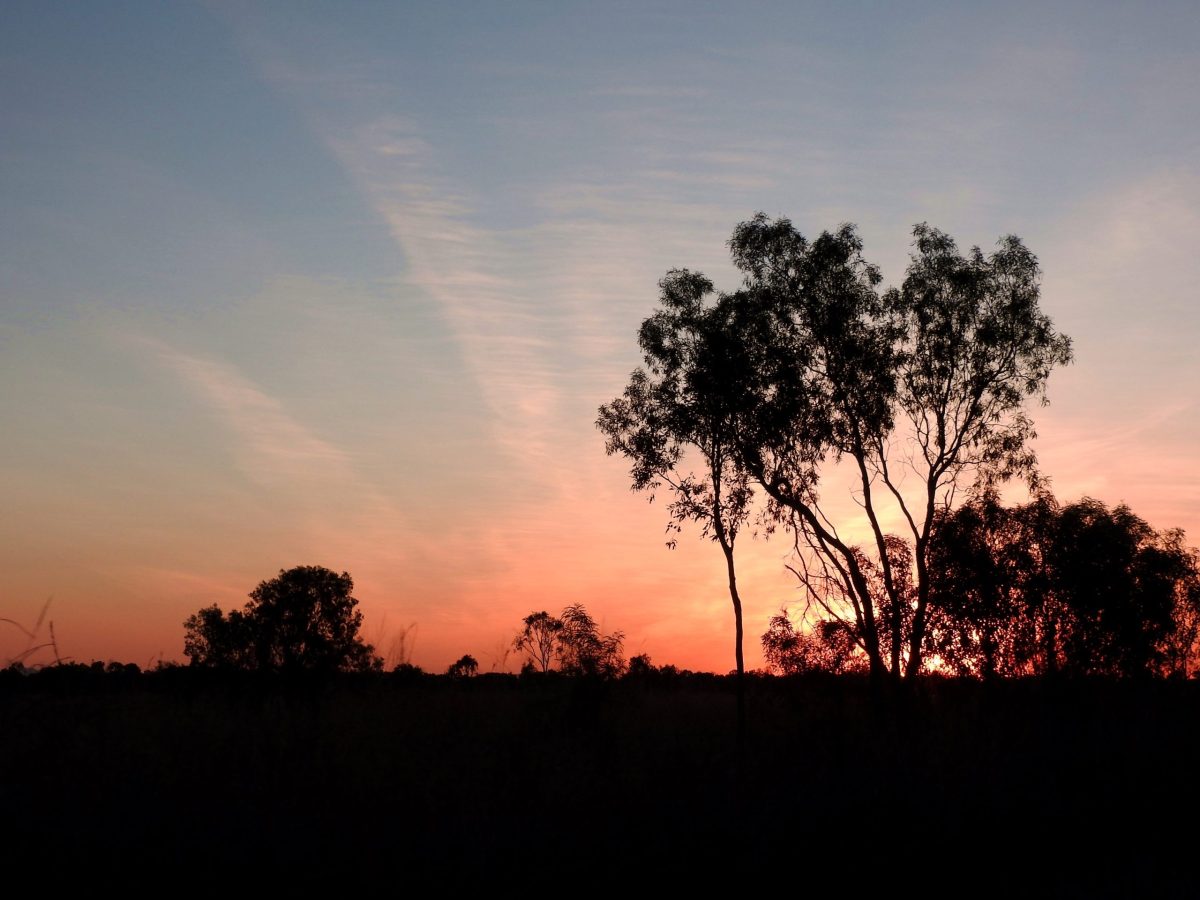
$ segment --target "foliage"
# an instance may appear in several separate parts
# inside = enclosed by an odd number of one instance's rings
[[[661,379],[665,389],[687,399],[682,412],[709,411],[719,416],[724,482],[759,486],[767,497],[768,522],[790,530],[797,552],[795,571],[823,618],[840,620],[851,628],[874,674],[911,675],[921,670],[931,591],[928,557],[936,513],[953,507],[957,490],[973,483],[987,486],[1017,475],[1036,480],[1026,400],[1042,398],[1050,370],[1071,360],[1070,343],[1038,308],[1040,274],[1036,259],[1015,236],[1004,237],[988,257],[976,247],[963,256],[949,236],[924,224],[914,227],[914,252],[901,288],[880,292],[880,271],[865,259],[861,240],[852,224],[809,241],[786,219],[771,220],[761,214],[736,227],[728,245],[744,285],[696,313],[695,346],[677,339],[679,329],[663,328]],[[634,469],[634,487],[647,484],[676,460],[676,419],[643,415],[645,428],[606,428],[626,438],[616,446],[644,463]],[[870,540],[865,547],[850,542],[822,505],[820,483],[829,463],[846,463],[854,477]],[[696,297],[712,290],[704,276],[687,272],[679,308],[699,308]],[[634,374],[625,404],[659,388]],[[883,527],[885,512],[905,523],[905,538],[890,536]],[[895,559],[900,547],[907,547],[907,561]]]
[[[837,620],[825,619],[818,621],[810,631],[797,631],[785,611],[771,618],[767,632],[761,638],[764,657],[772,670],[785,675],[819,672],[838,674],[866,671],[866,662],[850,626]]]
[[[932,612],[924,650],[942,670],[977,678],[1064,674],[1127,677],[1142,675],[1190,677],[1200,660],[1200,558],[1179,530],[1156,531],[1124,505],[1111,509],[1090,497],[1062,507],[1047,490],[1040,490],[1028,504],[1005,507],[994,491],[986,490],[956,509],[939,514],[929,552]],[[860,670],[868,663],[856,623],[820,617],[806,630],[798,630],[785,612],[773,618],[762,640],[765,658],[774,670],[784,674],[811,671],[844,672]],[[888,544],[894,572],[912,572],[907,545],[893,538]],[[888,599],[879,586],[879,567],[863,559],[864,572],[884,611]],[[899,591],[902,599],[913,596],[910,584]]]
[[[250,593],[250,600],[241,611],[222,612],[216,605],[204,608],[186,620],[184,653],[195,666],[287,672],[302,671],[358,671],[382,669],[382,662],[374,653],[373,647],[359,637],[363,617],[353,596],[353,582],[348,572],[339,574],[319,566],[302,566],[280,572],[276,578],[262,582]]]
[[[597,676],[608,678],[620,676],[625,667],[623,652],[624,633],[618,631],[604,635],[582,604],[574,604],[564,609],[557,618],[544,611],[532,613],[523,620],[524,628],[513,641],[514,648],[527,654],[528,658],[521,672],[548,672],[555,667],[564,674]]]
[[[629,660],[625,675],[630,678],[642,678],[653,675],[657,670],[648,654],[643,653],[636,655]]]
[[[989,493],[940,518],[932,548],[937,614],[932,631],[931,649],[957,672],[979,676],[1062,673],[1077,675],[1133,676],[1150,674],[1187,676],[1195,670],[1200,602],[1200,561],[1179,530],[1156,531],[1124,505],[1111,509],[1090,497],[1061,508],[1050,494],[1042,493],[1029,504],[1006,509]]]
[[[603,634],[582,604],[574,604],[564,609],[560,617],[563,627],[558,639],[558,653],[561,671],[567,674],[614,677],[621,675],[625,665],[623,654],[624,633],[619,631]]]
[[[623,455],[630,460],[632,489],[649,492],[651,501],[663,486],[670,491],[668,531],[678,535],[684,522],[698,523],[702,535],[718,543],[724,555],[735,628],[734,656],[739,680],[738,709],[740,728],[744,730],[744,674],[742,601],[737,587],[734,551],[737,537],[750,512],[753,496],[746,470],[737,464],[735,427],[739,416],[738,398],[722,390],[735,371],[746,364],[739,357],[742,347],[727,321],[728,305],[706,302],[713,292],[713,282],[699,274],[676,268],[660,281],[660,308],[643,322],[638,335],[645,365],[634,371],[622,396],[600,408],[597,425],[606,437],[606,453]]]
[[[452,678],[467,678],[477,675],[479,666],[477,660],[472,656],[467,654],[449,666],[446,674]]]
[[[523,621],[523,628],[514,639],[513,648],[519,652],[525,652],[528,657],[528,663],[534,671],[548,672],[554,664],[558,639],[563,627],[562,621],[545,611],[530,613]]]

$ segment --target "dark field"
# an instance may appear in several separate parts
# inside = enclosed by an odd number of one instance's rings
[[[836,883],[852,894],[873,883],[940,895],[990,893],[1003,884],[1046,893],[1186,894],[1195,883],[1200,811],[1200,683],[974,683],[930,681],[904,700],[874,700],[865,681],[753,679],[749,698],[750,738],[739,763],[731,681],[707,676],[612,683],[488,676],[461,681],[380,677],[305,684],[242,678],[194,678],[194,671],[169,671],[148,675],[93,675],[81,671],[0,677],[0,794],[7,865],[120,875],[153,866],[204,879],[247,867],[286,878],[329,877],[395,887],[429,877],[506,888],[597,881],[628,885],[650,878],[722,879],[736,866],[745,884],[770,877],[795,885]]]

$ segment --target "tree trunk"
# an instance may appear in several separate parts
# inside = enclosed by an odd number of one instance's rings
[[[729,591],[734,610],[735,624],[736,697],[737,709],[737,737],[739,754],[744,753],[746,738],[745,677],[743,647],[743,619],[742,606],[737,587],[733,549],[726,539],[723,533],[719,533],[719,540],[726,559]]]
[[[906,669],[906,678],[915,679],[919,674],[923,659],[923,649],[929,593],[929,573],[925,556],[927,544],[925,540],[917,540],[914,554],[917,572],[917,603],[912,622],[909,646],[910,654]]]

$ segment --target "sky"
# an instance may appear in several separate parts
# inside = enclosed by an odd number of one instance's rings
[[[518,666],[506,649],[526,613],[583,602],[605,629],[626,632],[626,651],[700,670],[732,668],[732,618],[719,548],[690,531],[669,551],[663,506],[630,491],[626,464],[607,455],[594,418],[640,362],[635,330],[656,305],[658,280],[673,266],[701,270],[727,290],[738,286],[724,246],[734,226],[759,211],[788,217],[807,235],[853,221],[889,285],[902,280],[914,223],[929,221],[969,247],[1017,233],[1041,260],[1043,309],[1074,342],[1075,364],[1051,375],[1048,408],[1034,410],[1041,464],[1059,498],[1126,502],[1155,527],[1183,527],[1200,544],[1200,475],[1197,470],[1200,303],[1200,12],[1194,4],[730,3],[9,3],[0,10],[0,615],[31,627],[46,603],[63,656],[148,663],[182,658],[183,619],[203,606],[239,607],[257,583],[295,565],[321,565],[353,575],[367,637],[386,653],[434,670],[469,652],[484,671]],[[779,608],[799,602],[784,539],[745,541],[740,558],[749,666],[762,665],[757,639]],[[21,651],[27,638],[0,622],[0,662]]]

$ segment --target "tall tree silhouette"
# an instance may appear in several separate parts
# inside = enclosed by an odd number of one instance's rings
[[[737,679],[738,734],[745,739],[745,700],[743,640],[743,608],[736,577],[735,548],[737,537],[751,506],[752,494],[745,469],[737,464],[734,430],[739,412],[737,394],[730,390],[732,378],[748,366],[738,358],[743,348],[727,318],[732,311],[728,304],[707,302],[714,290],[711,280],[681,268],[668,273],[659,285],[661,308],[643,322],[638,337],[646,365],[634,371],[622,396],[600,408],[597,425],[606,437],[606,452],[628,457],[633,490],[655,492],[665,487],[672,494],[668,506],[671,531],[679,533],[682,523],[692,522],[720,546],[725,560],[728,590],[734,613],[734,654]]]
[[[721,297],[710,321],[721,337],[706,335],[702,345],[729,349],[720,378],[704,377],[714,367],[708,354],[674,356],[673,382],[689,386],[689,407],[718,412],[732,483],[760,485],[776,522],[792,530],[799,562],[794,569],[811,595],[851,626],[875,676],[912,677],[922,666],[931,594],[929,547],[938,511],[952,507],[963,485],[996,483],[1016,475],[1034,478],[1033,427],[1024,407],[1030,398],[1042,398],[1050,370],[1071,360],[1070,343],[1040,310],[1038,261],[1015,236],[1003,238],[990,256],[975,248],[963,256],[949,236],[924,224],[915,227],[912,259],[901,288],[880,292],[881,273],[863,257],[861,240],[851,224],[808,241],[787,219],[771,220],[760,214],[736,228],[729,243],[734,264],[745,276],[741,289]],[[856,546],[823,505],[819,482],[827,464],[841,461],[854,473],[869,543]],[[904,524],[904,538],[891,538],[883,526],[887,514]],[[629,442],[638,452],[659,433],[652,426],[644,443]],[[689,274],[689,283],[709,288],[704,276]],[[896,563],[901,544],[911,562]]]

